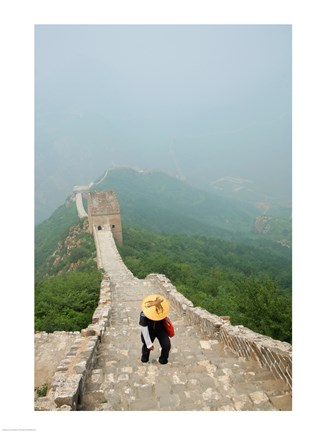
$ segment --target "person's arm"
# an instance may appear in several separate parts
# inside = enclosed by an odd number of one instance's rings
[[[154,348],[152,341],[151,341],[148,329],[148,326],[142,326],[141,329],[142,334],[145,341],[146,345],[148,349],[153,350]]]
[[[148,327],[148,319],[144,314],[142,311],[140,314],[140,318],[139,323],[141,326],[141,332],[143,336],[145,343],[148,349],[153,350],[154,348],[153,344],[150,337]]]

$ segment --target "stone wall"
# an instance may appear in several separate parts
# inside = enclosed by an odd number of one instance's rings
[[[292,382],[292,348],[290,344],[274,340],[270,338],[256,333],[242,326],[232,326],[228,317],[219,317],[199,307],[193,307],[193,303],[176,290],[168,278],[160,274],[151,274],[145,278],[164,294],[169,299],[173,306],[180,314],[185,315],[188,324],[198,326],[202,332],[209,337],[217,339],[222,342],[234,352],[240,356],[256,360],[263,366],[267,367],[277,378],[286,381],[291,388]],[[96,355],[102,336],[110,320],[111,312],[110,278],[105,274],[101,284],[99,304],[93,315],[92,322],[88,327],[80,332],[70,333],[70,344],[65,345],[66,354],[61,356],[60,360],[47,345],[47,352],[54,357],[57,363],[55,371],[49,383],[49,390],[47,396],[36,400],[35,405],[35,410],[77,410],[82,403],[85,382],[95,363]],[[52,337],[42,332],[42,339],[46,336],[48,340]],[[34,340],[41,339],[37,333]],[[63,332],[57,332],[56,338],[61,333]]]
[[[122,245],[123,240],[122,235],[122,229],[120,213],[120,207],[116,196],[113,191],[109,190],[110,191],[91,192],[87,194],[88,206],[89,230],[92,234],[94,226],[96,228],[99,226],[109,225],[112,232],[115,240],[118,244]]]
[[[58,366],[68,353],[71,346],[80,333],[78,332],[61,332],[57,331],[53,333],[39,332],[34,334],[35,366],[35,374],[34,383],[35,387],[40,387],[50,382]]]
[[[79,192],[77,193],[76,194],[76,204],[78,215],[78,216],[80,219],[88,216],[84,208],[83,203],[82,194],[83,193]]]
[[[251,358],[258,361],[261,365],[266,367],[273,373],[276,378],[284,380],[292,388],[292,348],[291,344],[275,340],[269,337],[258,334],[240,325],[236,326],[231,325],[228,317],[219,317],[199,307],[193,307],[192,303],[176,290],[176,289],[164,275],[154,274],[150,274],[146,279],[158,286],[178,311],[184,315],[190,324],[198,325],[203,333],[222,342],[238,355],[247,358]]]
[[[110,320],[111,314],[111,305],[110,282],[108,275],[104,275],[101,285],[99,303],[93,315],[91,324],[80,332],[66,333],[65,338],[69,335],[74,336],[64,346],[65,354],[58,357],[55,352],[55,342],[58,339],[44,333],[42,333],[42,337],[52,341],[54,345],[47,344],[46,351],[46,355],[42,356],[39,350],[40,344],[35,343],[35,360],[39,363],[38,370],[43,361],[49,360],[46,356],[50,356],[52,360],[52,366],[46,371],[49,389],[46,397],[41,397],[35,400],[35,411],[77,410],[82,403],[85,382],[88,375],[93,369],[99,344],[104,331]],[[58,332],[62,338],[65,332]],[[35,341],[41,338],[36,334]],[[35,371],[37,374],[37,366]]]

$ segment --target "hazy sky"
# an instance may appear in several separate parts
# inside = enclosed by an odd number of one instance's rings
[[[223,176],[237,176],[251,180],[269,192],[289,197],[291,185],[291,25],[41,25],[35,27],[35,84],[36,140],[35,151],[36,173],[36,205],[45,200],[46,193],[58,191],[65,197],[73,184],[91,182],[108,168],[121,165],[137,168],[156,168],[185,177],[191,183],[204,186]]]

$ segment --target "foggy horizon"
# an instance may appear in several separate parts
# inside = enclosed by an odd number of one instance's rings
[[[231,176],[249,180],[265,193],[290,201],[291,191],[291,67],[291,25],[35,25],[35,186],[36,212],[49,212],[48,194],[54,209],[62,202],[75,184],[88,184],[109,169],[120,165],[139,169],[158,169],[172,175],[177,175],[193,185],[206,188],[219,178]]]

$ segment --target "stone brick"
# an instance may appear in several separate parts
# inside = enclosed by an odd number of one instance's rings
[[[86,361],[82,361],[78,363],[77,363],[74,368],[74,369],[77,374],[81,374],[85,373],[86,369],[87,363]]]
[[[270,401],[269,400],[268,396],[264,392],[258,391],[259,392],[250,393],[249,396],[254,404],[260,404],[266,402]]]
[[[91,406],[95,406],[96,404],[100,404],[106,402],[107,400],[106,396],[103,390],[97,390],[87,393],[85,393],[83,397],[83,404],[89,405]]]
[[[270,401],[273,405],[274,407],[280,411],[291,411],[292,409],[292,399],[291,395],[280,395],[276,396],[270,397]]]
[[[234,404],[235,410],[240,411],[250,411],[252,408],[252,403],[250,398],[245,394],[241,394],[243,395],[237,396],[232,398]]]
[[[155,411],[159,410],[158,400],[157,402],[154,398],[150,398],[148,399],[137,399],[133,401],[130,401],[129,408],[132,411]]]
[[[136,388],[136,391],[139,399],[143,399],[147,398],[150,399],[153,395],[153,385],[147,384],[143,384],[145,385],[140,385],[140,386]]]
[[[211,345],[209,341],[202,340],[199,342],[202,349],[206,349],[210,350],[211,349]]]
[[[159,408],[162,409],[172,410],[177,408],[179,406],[180,400],[178,396],[179,395],[169,394],[165,394],[167,395],[162,395],[159,399]]]
[[[211,387],[208,387],[202,394],[202,396],[203,400],[207,401],[212,400],[219,400],[221,397],[221,395]]]
[[[155,388],[155,393],[158,398],[162,397],[160,396],[164,396],[168,397],[170,395],[171,391],[171,383],[165,381],[161,381],[161,382],[156,383]]]
[[[67,405],[71,407],[73,411],[74,410],[76,409],[76,405],[78,396],[78,392],[79,388],[78,383],[73,387],[68,387],[66,386],[62,387],[58,387],[55,392],[54,399],[55,403],[59,408],[63,405]]]

